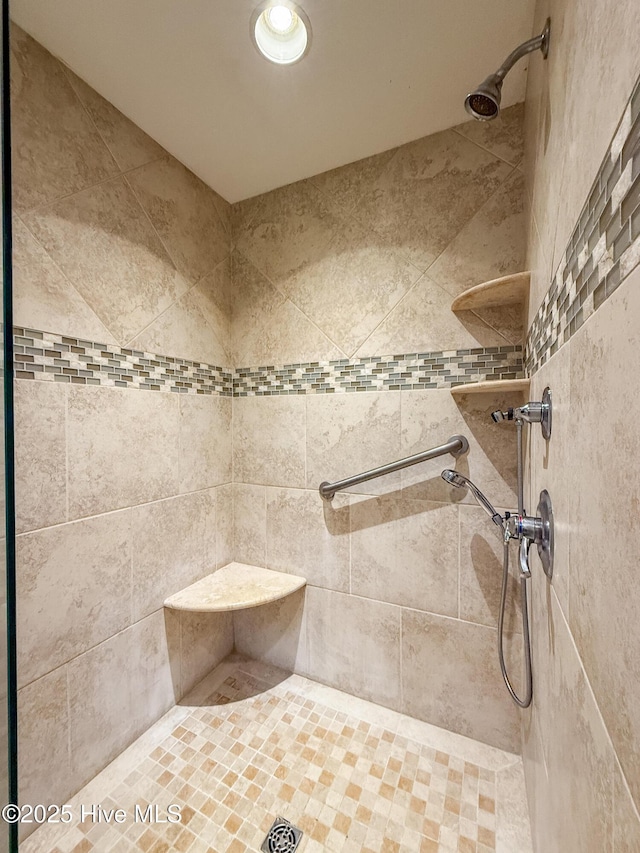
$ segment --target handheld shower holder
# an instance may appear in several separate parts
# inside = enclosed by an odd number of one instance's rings
[[[492,413],[491,418],[497,423],[505,421],[523,421],[529,423],[540,423],[544,439],[549,440],[551,436],[552,422],[552,401],[550,388],[547,386],[543,391],[542,401],[531,401],[520,407],[515,408],[511,407],[505,411],[497,410]]]

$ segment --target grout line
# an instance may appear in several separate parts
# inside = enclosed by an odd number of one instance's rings
[[[46,247],[32,231],[24,220],[20,214],[13,213],[27,232],[29,236],[41,250],[72,291],[82,303],[84,303],[104,329],[105,333],[105,342],[110,346],[116,346],[120,347],[120,344],[115,336],[108,328],[89,302],[82,294],[50,254]],[[53,335],[63,336],[63,333],[48,332],[44,330],[37,330]],[[19,328],[27,328],[14,320],[13,326]],[[68,334],[64,333],[64,337],[78,337],[74,334]],[[113,343],[108,342],[110,337],[113,341]]]
[[[522,162],[522,158],[516,163],[511,162],[501,155],[463,133],[458,129],[459,125],[449,129],[466,140],[487,153],[515,169],[520,167]]]
[[[55,524],[23,531],[18,534],[18,538],[25,537],[43,531],[52,530],[67,525],[76,524],[114,514],[175,500],[184,499],[198,495],[203,495],[211,489],[215,489],[229,485],[233,485],[230,480],[224,483],[220,483],[200,489],[175,494],[135,504],[131,504],[121,507],[106,510],[93,514],[70,519],[66,521]]]

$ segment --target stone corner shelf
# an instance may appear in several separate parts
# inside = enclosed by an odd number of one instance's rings
[[[450,389],[451,394],[455,396],[460,395],[484,393],[524,392],[528,392],[530,385],[530,378],[522,378],[520,379],[512,379],[475,382],[455,386]]]
[[[451,306],[451,311],[473,310],[483,308],[498,307],[520,303],[524,304],[529,289],[530,279],[530,272],[522,272],[495,279],[469,288],[454,299]]]
[[[213,612],[229,611],[250,608],[278,600],[306,586],[306,579],[301,577],[241,563],[233,562],[167,598],[164,603],[166,608],[188,611]]]

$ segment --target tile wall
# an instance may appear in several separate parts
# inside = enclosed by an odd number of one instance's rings
[[[234,558],[308,577],[306,592],[274,605],[234,615],[235,643],[239,650],[403,712],[503,748],[518,748],[518,717],[501,680],[496,653],[496,625],[501,574],[501,545],[488,519],[467,494],[447,486],[439,476],[443,468],[454,465],[474,479],[500,507],[514,507],[515,437],[512,428],[493,425],[489,412],[518,402],[521,397],[496,394],[451,397],[450,386],[490,376],[521,376],[521,312],[515,308],[453,314],[452,298],[473,284],[525,269],[521,107],[506,110],[500,122],[486,129],[472,122],[233,206],[233,348],[237,367],[234,394]],[[463,459],[443,458],[364,485],[323,504],[316,489],[322,481],[339,479],[442,443],[455,433],[468,435],[472,451]],[[517,679],[521,658],[520,627],[512,590],[509,621],[511,661]]]
[[[518,309],[452,313],[451,299],[473,284],[524,269],[525,248],[522,159],[522,107],[512,107],[491,127],[467,124],[230,207],[32,40],[16,28],[13,39],[16,280],[18,465],[22,751],[23,799],[63,799],[90,778],[232,647],[240,650],[421,719],[513,751],[518,745],[518,717],[502,685],[495,652],[501,545],[488,520],[467,494],[447,487],[438,474],[454,459],[438,460],[322,503],[318,484],[417,452],[460,432],[468,436],[472,451],[456,463],[503,509],[515,504],[515,437],[509,426],[493,426],[488,414],[521,398],[499,394],[451,396],[449,388],[465,379],[513,377],[522,371],[522,315]],[[163,614],[163,597],[232,559],[307,575],[307,591],[229,619]],[[518,616],[512,587],[509,618],[511,666],[517,680],[521,654]],[[46,774],[37,747],[44,739],[54,744]]]
[[[553,581],[549,583],[536,562],[533,578],[534,704],[523,720],[523,750],[535,849],[538,853],[569,850],[620,853],[640,849],[640,719],[638,715],[640,672],[640,600],[634,589],[640,484],[638,473],[638,400],[640,288],[638,221],[638,159],[640,155],[638,104],[640,9],[634,2],[565,3],[558,0],[539,0],[534,29],[539,30],[548,14],[552,21],[552,45],[548,62],[530,62],[525,129],[529,224],[528,267],[533,271],[526,359],[532,374],[532,399],[539,399],[546,384],[551,385],[554,402],[553,434],[548,445],[534,428],[530,456],[531,505],[542,488],[548,488],[554,504],[557,549]]]
[[[233,647],[231,618],[163,613],[163,598],[231,559],[231,399],[217,393],[226,381],[221,371],[202,371],[201,365],[230,365],[230,207],[16,26],[12,30],[15,321],[17,325],[16,450],[20,752],[21,799],[25,802],[63,802],[163,713]],[[213,394],[138,393],[116,387],[120,384],[164,383],[187,393],[203,386]],[[168,353],[168,360],[140,362],[149,353]]]

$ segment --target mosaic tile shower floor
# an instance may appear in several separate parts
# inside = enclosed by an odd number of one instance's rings
[[[527,853],[531,849],[526,814],[521,813],[524,792],[513,788],[513,771],[522,769],[519,758],[432,727],[302,678],[234,655],[203,681],[183,704],[173,709],[70,801],[74,822],[64,827],[43,827],[21,844],[21,853],[73,853],[143,851],[147,853],[241,853],[258,850],[276,816],[284,817],[303,831],[299,852],[339,851],[350,853]],[[165,817],[169,804],[181,805],[181,823],[134,822],[136,803],[143,812],[150,803]],[[128,816],[124,823],[79,821],[80,807],[100,804],[103,810],[124,809]],[[510,784],[499,786],[500,774],[510,773]]]

